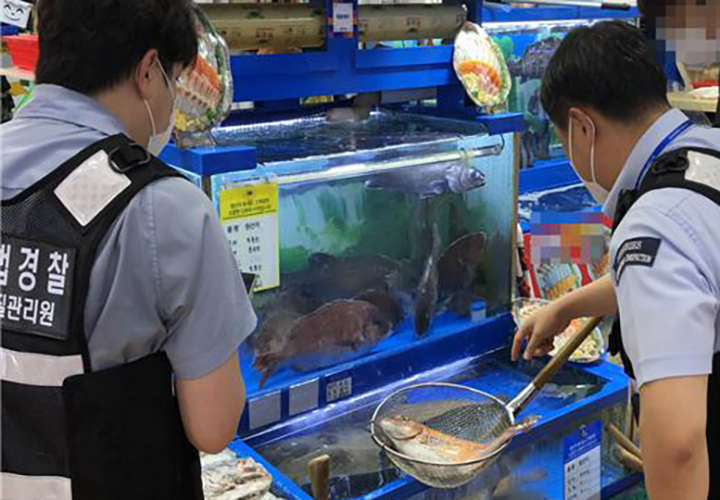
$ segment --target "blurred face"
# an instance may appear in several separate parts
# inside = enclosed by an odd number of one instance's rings
[[[666,8],[665,15],[657,20],[657,39],[666,42],[666,49],[675,53],[677,61],[689,64],[702,65],[716,62],[720,62],[720,3],[715,0],[671,0]]]

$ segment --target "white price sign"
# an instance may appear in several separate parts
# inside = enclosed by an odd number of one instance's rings
[[[267,183],[224,191],[220,192],[220,211],[222,223],[241,271],[257,275],[254,290],[261,291],[280,286],[278,205],[279,192],[277,183]]]
[[[602,425],[599,420],[591,424],[581,427],[578,431],[565,439],[564,446],[564,500],[601,500],[601,457]]]
[[[33,5],[30,3],[19,0],[0,0],[0,22],[15,26],[24,29],[28,27],[29,20]]]
[[[354,23],[354,15],[353,4],[349,3],[333,3],[333,31],[336,33],[353,33]]]

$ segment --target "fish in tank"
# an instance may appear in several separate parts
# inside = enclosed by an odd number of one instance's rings
[[[368,495],[402,477],[402,473],[394,466],[372,439],[369,427],[375,409],[382,398],[393,392],[394,388],[383,388],[379,393],[370,395],[368,400],[353,404],[329,417],[304,416],[302,425],[292,425],[268,438],[263,437],[262,432],[248,441],[261,455],[287,477],[307,492],[312,493],[308,462],[322,455],[330,456],[330,480],[331,498],[343,499],[358,498]],[[509,498],[535,498],[526,496],[541,483],[549,479],[546,465],[538,460],[538,453],[543,451],[534,441],[503,455],[486,469],[472,484],[455,490],[427,490],[428,498],[465,498],[462,492],[467,492],[470,498],[492,499]],[[465,384],[477,389],[489,391],[504,401],[510,401],[542,368],[545,362],[536,360],[515,365],[510,362],[508,351],[504,349],[472,360],[464,360],[454,367],[445,367],[439,377],[442,382]],[[528,407],[527,416],[531,420],[540,415],[567,407],[597,393],[603,387],[603,380],[569,365],[562,370]],[[467,405],[467,401],[447,400],[439,406],[437,401],[426,403],[413,403],[414,415],[436,415],[454,411]],[[416,374],[418,384],[439,376],[434,370],[432,374]]]
[[[490,23],[485,27],[499,45],[507,62],[513,83],[509,101],[509,111],[523,113],[527,128],[522,135],[521,154],[521,167],[525,168],[533,165],[536,161],[548,160],[563,155],[562,148],[558,140],[556,130],[541,105],[540,94],[542,79],[546,67],[567,33],[576,27],[592,24],[600,20],[575,20],[571,21],[553,21],[529,23]]]
[[[514,213],[514,187],[512,134],[491,136],[481,124],[381,111],[361,122],[333,123],[313,117],[280,123],[245,126],[216,137],[221,145],[241,144],[256,147],[262,167],[250,172],[229,174],[214,182],[214,193],[272,179],[279,184],[278,214],[280,285],[274,289],[256,291],[252,299],[260,320],[257,329],[241,350],[241,360],[250,388],[277,387],[304,376],[373,353],[391,349],[472,324],[510,304],[510,250]]]
[[[483,278],[481,272],[487,237],[485,232],[465,229],[448,218],[460,211],[463,194],[448,192],[449,200],[434,200],[426,198],[427,192],[388,188],[390,197],[399,193],[406,197],[414,198],[418,206],[405,212],[414,215],[396,236],[389,236],[388,249],[369,253],[366,245],[358,244],[355,251],[343,255],[315,252],[308,255],[306,267],[293,272],[283,273],[279,290],[262,295],[263,304],[258,308],[262,318],[261,325],[250,341],[254,351],[253,368],[262,375],[260,387],[280,368],[285,367],[301,373],[322,369],[367,353],[403,326],[406,319],[413,318],[412,328],[418,338],[431,333],[435,317],[449,311],[458,317],[470,318],[473,302],[486,299],[479,287]],[[451,199],[458,196],[453,206]]]

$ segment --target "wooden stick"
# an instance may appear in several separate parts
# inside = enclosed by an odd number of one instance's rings
[[[623,449],[634,455],[639,459],[642,459],[642,454],[640,449],[618,429],[612,424],[608,424],[607,429],[608,431]]]
[[[643,463],[641,459],[630,453],[621,447],[615,444],[614,449],[614,453],[619,462],[624,466],[633,471],[641,473],[644,471]]]
[[[312,460],[308,463],[308,467],[310,476],[313,494],[315,500],[329,500],[329,486],[330,464],[330,457],[327,455],[323,455]]]
[[[684,88],[689,91],[693,89],[692,80],[685,64],[686,63],[676,62],[677,69],[680,74],[684,84]]]

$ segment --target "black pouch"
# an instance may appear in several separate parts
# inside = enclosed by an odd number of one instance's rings
[[[170,362],[163,352],[123,366],[68,378],[64,384],[70,472],[72,479],[73,498],[77,500],[157,500],[170,499],[197,500],[203,498],[200,471],[199,455],[186,438],[176,398],[173,394]]]

